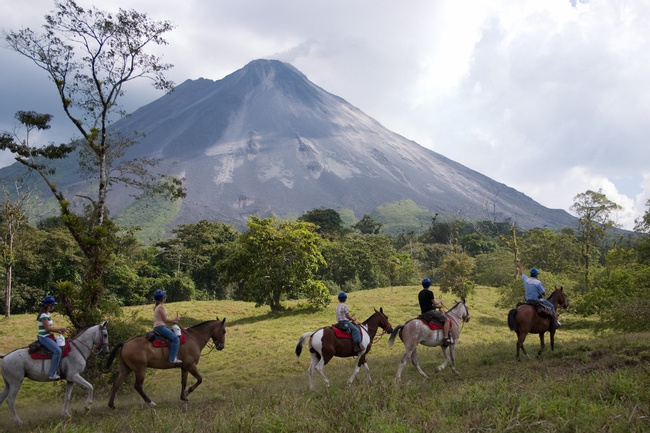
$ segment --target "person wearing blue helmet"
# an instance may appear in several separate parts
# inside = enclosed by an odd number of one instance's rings
[[[525,290],[525,301],[538,301],[543,303],[553,311],[554,319],[554,326],[558,329],[561,325],[557,317],[557,313],[553,304],[544,297],[546,291],[542,283],[538,278],[540,272],[535,268],[530,269],[530,277],[526,276],[523,271],[523,267],[519,261],[516,261],[517,273],[521,276]]]
[[[177,356],[180,346],[180,341],[178,336],[170,329],[165,325],[168,323],[177,324],[180,319],[177,315],[175,318],[168,318],[164,303],[166,299],[166,292],[159,289],[154,292],[154,297],[155,301],[153,326],[155,332],[171,340],[171,342],[168,359],[170,363],[181,365],[183,360],[178,359]]]
[[[443,332],[443,336],[445,337],[442,342],[443,345],[450,345],[454,343],[454,341],[450,333],[450,327],[449,320],[446,314],[441,310],[443,306],[442,301],[435,299],[433,291],[430,290],[431,282],[430,278],[426,277],[421,282],[423,289],[418,294],[418,299],[421,310],[421,316],[426,320],[436,322],[440,322],[444,325]]]
[[[51,318],[51,313],[57,304],[53,296],[48,295],[43,298],[41,307],[37,317],[38,325],[38,334],[37,338],[40,344],[49,350],[52,354],[51,362],[49,370],[49,380],[59,380],[60,376],[57,372],[59,367],[62,354],[62,350],[58,345],[54,338],[54,333],[64,334],[68,329],[64,327],[53,328],[53,322]]]
[[[338,296],[339,303],[336,308],[336,320],[346,331],[352,334],[353,346],[354,352],[358,354],[364,351],[364,347],[361,343],[361,335],[359,329],[355,324],[358,320],[351,315],[348,306],[346,305],[347,295],[344,291],[341,291]]]

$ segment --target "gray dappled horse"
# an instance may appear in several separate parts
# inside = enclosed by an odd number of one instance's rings
[[[86,409],[90,409],[93,399],[93,386],[81,376],[86,367],[87,360],[94,348],[98,347],[100,353],[108,353],[108,333],[106,329],[106,322],[85,329],[70,341],[70,352],[61,359],[60,366],[61,377],[67,381],[62,415],[69,418],[69,404],[73,385],[76,383],[88,390]],[[28,348],[21,348],[6,354],[0,354],[2,361],[1,371],[5,386],[0,395],[0,404],[6,399],[14,421],[19,424],[23,424],[15,409],[15,400],[23,381],[26,377],[39,382],[50,382],[48,375],[51,359],[33,359],[28,352]]]
[[[388,347],[392,346],[398,333],[405,346],[405,353],[402,358],[397,373],[397,379],[401,379],[401,373],[409,358],[420,374],[426,378],[428,377],[420,367],[417,358],[417,346],[420,344],[431,347],[441,346],[445,360],[441,365],[436,368],[435,372],[442,371],[450,361],[452,370],[456,375],[460,374],[455,370],[455,353],[456,345],[460,336],[462,323],[470,321],[470,317],[468,309],[464,301],[459,301],[446,313],[451,320],[451,324],[450,328],[454,343],[448,346],[441,345],[445,338],[442,329],[431,329],[429,325],[423,320],[418,318],[412,319],[401,325],[395,327],[388,341]]]

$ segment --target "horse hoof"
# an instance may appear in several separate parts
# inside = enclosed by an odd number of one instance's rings
[[[151,401],[147,404],[150,406],[156,406],[155,402]]]

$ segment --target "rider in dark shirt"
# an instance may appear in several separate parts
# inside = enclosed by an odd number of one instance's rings
[[[452,336],[450,334],[450,329],[449,320],[445,313],[440,310],[442,307],[442,301],[435,299],[434,294],[429,288],[431,285],[431,280],[427,277],[422,280],[423,289],[418,294],[418,299],[421,310],[421,315],[425,316],[425,319],[430,321],[433,319],[438,322],[442,322],[444,326],[443,333],[444,338],[443,345],[450,345],[454,343]]]

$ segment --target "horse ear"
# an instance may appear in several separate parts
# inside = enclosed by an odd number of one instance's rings
[[[383,307],[380,307],[380,311],[383,315]]]
[[[222,325],[225,325],[226,320],[225,316],[222,322]]]
[[[103,327],[106,327],[107,323],[107,321],[104,321],[102,324]]]

